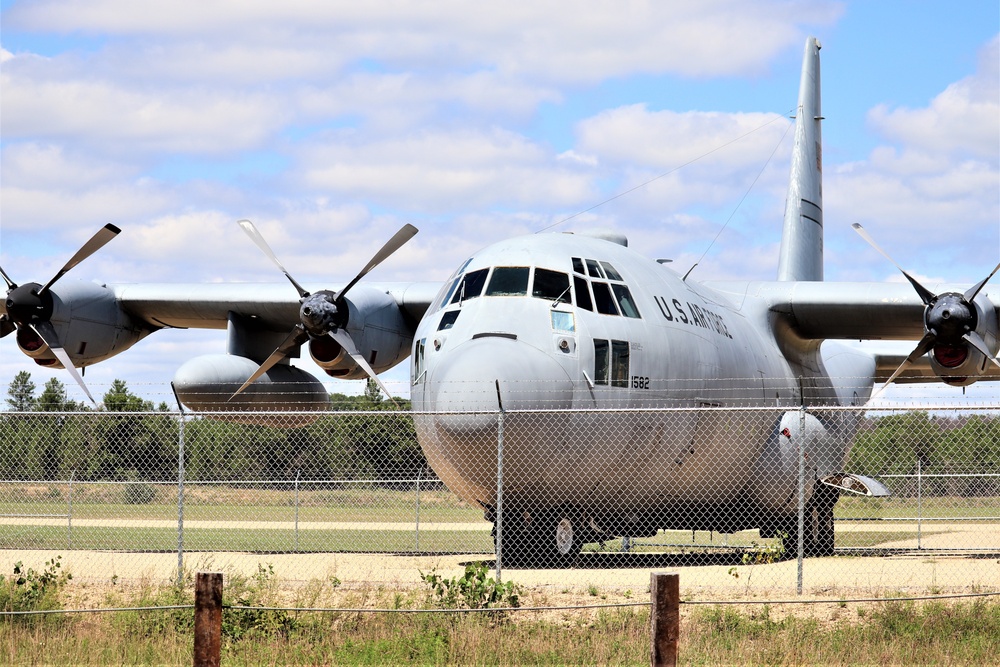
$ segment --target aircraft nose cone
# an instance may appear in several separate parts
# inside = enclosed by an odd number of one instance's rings
[[[432,409],[439,412],[498,412],[501,400],[505,410],[549,409],[565,409],[572,406],[573,384],[566,372],[556,360],[539,349],[511,337],[486,335],[463,343],[453,349],[444,351],[427,380]]]

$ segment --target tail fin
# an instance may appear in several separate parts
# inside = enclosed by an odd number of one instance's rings
[[[811,37],[806,40],[800,83],[791,171],[785,211],[777,277],[782,281],[823,281],[822,163],[819,50],[821,46],[816,38]]]

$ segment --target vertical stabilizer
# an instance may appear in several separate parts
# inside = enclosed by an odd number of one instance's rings
[[[821,46],[816,38],[810,37],[806,41],[796,116],[795,137],[779,258],[778,281],[823,281],[822,159],[821,136],[820,74],[819,53]]]

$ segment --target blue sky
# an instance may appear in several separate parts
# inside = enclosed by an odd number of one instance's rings
[[[809,34],[821,39],[828,280],[898,280],[893,268],[849,230],[859,221],[906,267],[927,280],[971,284],[984,276],[1000,258],[1000,48],[1000,9],[995,1],[967,2],[777,0],[772,2],[618,3],[545,1],[498,3],[275,2],[252,0],[238,4],[197,0],[150,4],[124,0],[4,2],[0,22],[0,264],[17,282],[44,281],[99,227],[110,220],[124,229],[121,236],[67,277],[111,282],[276,281],[281,278],[234,225],[242,217],[254,219],[298,281],[339,283],[405,221],[420,226],[421,234],[371,276],[372,280],[440,280],[480,246],[516,233],[532,233],[696,158],[708,157],[555,228],[611,227],[627,234],[635,246],[690,267],[727,220],[731,220],[696,271],[704,278],[773,279],[791,142],[784,117],[795,105],[803,42]],[[99,388],[117,377],[162,394],[176,367],[194,355],[224,350],[224,336],[216,332],[160,332],[114,360],[88,369],[87,379]],[[10,336],[0,343],[0,384],[29,369],[40,386],[51,374],[18,353]],[[386,375],[405,392],[404,367]],[[715,148],[755,128],[745,139],[715,153]],[[737,206],[761,168],[762,176],[742,205]]]

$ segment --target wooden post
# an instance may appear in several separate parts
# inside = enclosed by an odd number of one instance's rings
[[[196,576],[195,607],[194,642],[193,667],[216,667],[220,666],[223,586],[223,572],[197,572]]]
[[[673,573],[652,572],[650,588],[651,598],[651,666],[656,667],[677,665],[680,614],[679,609],[680,600],[679,591],[679,574]]]

